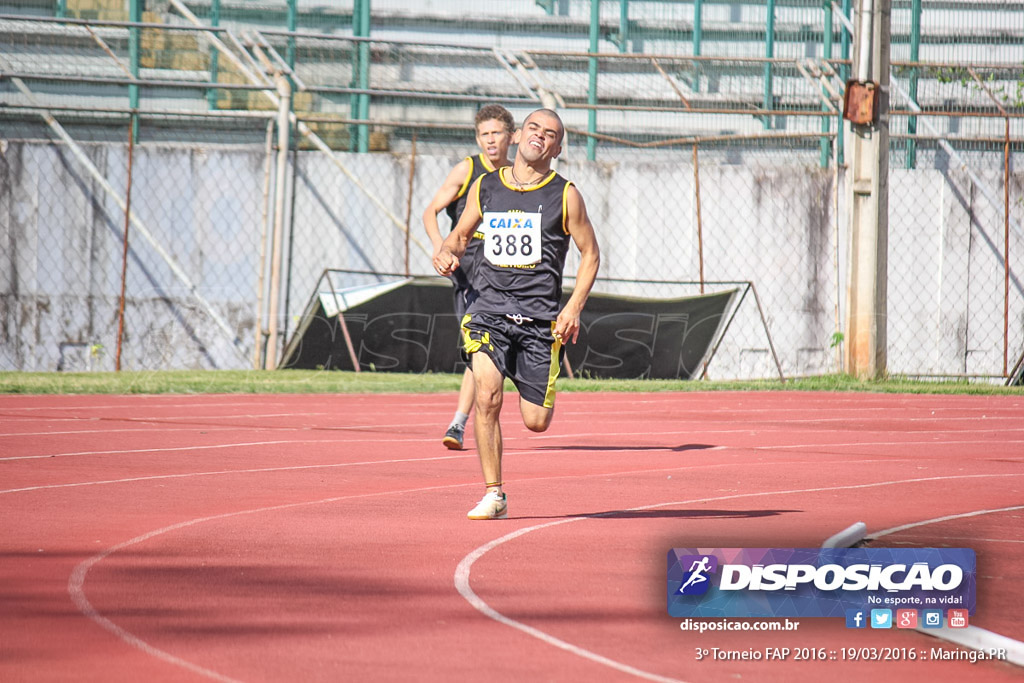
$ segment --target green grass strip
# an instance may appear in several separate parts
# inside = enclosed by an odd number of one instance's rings
[[[198,370],[194,371],[142,371],[63,373],[0,372],[0,394],[98,394],[317,393],[425,393],[458,392],[461,374],[415,374],[310,370],[285,370],[269,371],[247,370]],[[785,384],[777,380],[712,381],[559,379],[557,387],[561,392],[614,391],[624,392],[745,391],[802,391],[1006,395],[1024,395],[1024,387],[1006,387],[1001,384],[962,380],[924,381],[896,378],[877,381],[861,381],[842,374],[786,380]]]

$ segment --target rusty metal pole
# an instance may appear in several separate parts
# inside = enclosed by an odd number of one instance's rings
[[[417,134],[413,132],[411,144],[411,153],[409,177],[408,181],[405,223],[404,258],[404,273],[408,277],[410,273],[410,246],[411,212],[416,162],[416,156]]]
[[[129,118],[128,157],[124,218],[124,230],[121,272],[121,284],[118,315],[118,328],[115,359],[115,371],[121,371],[122,346],[124,329],[124,318],[126,287],[127,261],[129,246],[129,230],[131,219],[131,211],[130,207],[131,199],[134,143],[136,126],[136,116],[133,112]]]
[[[1004,167],[1004,309],[1003,332],[1003,376],[1008,377],[1008,364],[1009,356],[1008,339],[1009,317],[1010,279],[1009,273],[1010,265],[1009,256],[1010,240],[1010,122],[1008,116],[1005,120]]]
[[[693,158],[695,193],[695,198],[696,220],[698,244],[699,279],[700,287],[700,293],[704,295],[704,270],[701,209],[698,152],[698,145],[696,140],[693,145]]]
[[[268,336],[265,368],[270,369],[277,369],[278,324],[283,244],[287,174],[287,160],[289,147],[291,87],[287,78],[278,71],[275,77],[279,98],[277,167],[275,182],[275,210],[271,254],[271,272],[269,302]]]
[[[845,362],[846,372],[862,379],[879,379],[887,374],[887,278],[888,228],[889,56],[891,0],[861,0],[855,63],[858,69],[854,76],[857,83],[872,86],[877,106],[869,117],[849,116],[853,112],[844,111],[844,119],[848,119],[847,133],[849,166],[846,182],[850,243],[847,288]],[[847,96],[852,92],[848,83]]]

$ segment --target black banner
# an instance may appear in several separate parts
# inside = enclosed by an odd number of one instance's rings
[[[329,317],[320,296],[315,296],[287,349],[281,367],[288,368],[353,370],[353,352],[362,370],[417,373],[428,372],[461,373],[465,367],[459,352],[459,330],[452,303],[452,288],[447,280],[414,280],[353,307],[342,314],[351,344],[351,352],[337,315]],[[578,343],[565,346],[569,364],[577,377],[689,379],[698,374],[737,291],[733,289],[719,293],[675,299],[644,299],[592,294],[584,310]]]

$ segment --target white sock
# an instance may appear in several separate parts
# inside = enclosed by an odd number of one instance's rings
[[[460,412],[456,412],[454,417],[449,427],[457,425],[464,428],[467,422],[469,417],[467,413]]]

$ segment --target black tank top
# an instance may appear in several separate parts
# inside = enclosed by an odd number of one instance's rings
[[[525,189],[517,189],[505,182],[502,171],[484,175],[480,183],[477,199],[483,220],[477,230],[484,236],[477,256],[472,284],[479,295],[468,311],[525,316],[538,320],[554,320],[559,312],[562,290],[562,274],[570,239],[566,224],[565,195],[572,183],[553,171],[538,184]]]
[[[470,169],[456,197],[449,204],[445,210],[451,221],[451,229],[456,225],[465,208],[468,197],[468,190],[474,181],[480,176],[495,170],[486,156],[481,153],[474,156],[465,158],[471,162]],[[480,246],[479,234],[475,234],[467,244],[466,251],[460,262],[460,267],[453,272],[452,277],[457,287],[461,289],[466,289],[471,286],[474,266]]]

